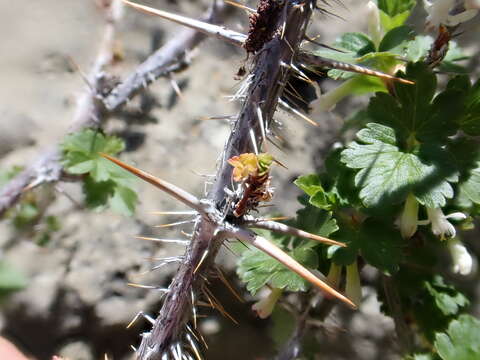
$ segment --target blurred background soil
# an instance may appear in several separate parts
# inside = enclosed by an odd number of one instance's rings
[[[38,359],[48,359],[55,354],[66,356],[73,360],[101,359],[107,353],[110,359],[129,359],[134,355],[129,346],[138,344],[141,332],[149,328],[142,319],[127,330],[127,325],[140,310],[154,315],[161,306],[161,294],[154,291],[129,287],[128,282],[169,286],[175,265],[142,275],[156,263],[154,259],[183,253],[182,247],[155,244],[134,239],[136,235],[155,235],[166,238],[179,238],[179,229],[172,231],[154,229],[154,225],[176,221],[173,217],[159,217],[150,213],[157,210],[183,210],[179,205],[147,184],[138,183],[140,202],[135,217],[127,218],[108,212],[95,213],[81,207],[82,193],[79,183],[60,183],[53,187],[40,189],[46,199],[45,215],[59,216],[61,226],[42,247],[34,241],[36,231],[17,232],[7,220],[0,223],[1,257],[26,275],[29,286],[8,298],[1,306],[0,324],[3,335],[16,343],[22,350]],[[0,1],[0,30],[2,34],[0,65],[0,172],[15,165],[26,165],[63,137],[71,123],[77,99],[86,87],[78,68],[87,74],[98,50],[104,24],[94,0],[32,1]],[[128,150],[121,158],[200,196],[205,194],[203,175],[215,174],[217,160],[230,129],[228,122],[201,119],[210,116],[234,115],[240,105],[227,99],[239,88],[234,75],[247,58],[244,52],[215,40],[208,40],[197,49],[191,67],[174,77],[182,89],[182,97],[177,97],[168,80],[160,79],[140,98],[135,98],[125,109],[132,112],[138,111],[141,101],[148,101],[152,109],[142,118],[152,120],[143,124],[132,120],[131,113],[115,116],[108,122],[106,129],[123,137],[127,142]],[[343,119],[360,100],[347,102],[334,113],[313,112],[312,116],[321,126],[314,128],[297,118],[281,113],[276,115],[283,124],[288,146],[276,155],[289,169],[276,170],[274,178],[276,211],[288,216],[295,215],[298,192],[291,182],[298,174],[313,172],[321,166],[324,154],[335,141]],[[367,287],[364,307],[356,313],[341,308],[327,319],[320,359],[395,359],[392,321],[379,313],[374,290]],[[272,345],[268,335],[269,322],[256,319],[250,309],[252,299],[246,295],[247,304],[239,303],[222,284],[213,282],[212,289],[239,325],[212,312],[200,324],[209,344],[207,359],[262,359],[272,354]],[[126,8],[118,33],[118,51],[122,58],[110,71],[122,79],[154,50],[177,33],[180,27]],[[333,2],[332,11],[343,19],[316,14],[310,33],[321,35],[320,41],[328,43],[343,32],[365,29],[366,1],[342,0],[344,7]],[[204,12],[210,1],[152,0],[143,2],[155,7],[196,17]],[[219,262],[235,288],[245,293],[234,273],[235,257],[225,251]],[[232,12],[228,20],[229,26],[245,33],[249,18],[240,12]],[[472,44],[479,27],[474,24],[464,37],[467,44]]]

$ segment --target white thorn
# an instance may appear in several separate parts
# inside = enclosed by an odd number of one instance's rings
[[[280,99],[279,98],[278,102],[280,106],[296,115],[300,117],[309,123],[315,126],[318,126],[318,124],[314,121],[296,109],[292,107],[287,103],[284,101]]]
[[[179,15],[135,3],[127,0],[123,0],[124,3],[136,9],[149,14],[158,16],[185,26],[189,27],[193,29],[229,42],[237,46],[242,46],[247,37],[246,35],[227,29],[221,26],[211,24]]]
[[[256,138],[253,129],[250,129],[249,132],[253,148],[254,148],[254,153],[258,155],[259,154],[258,149],[257,143],[256,142]]]
[[[150,316],[144,312],[143,311],[139,311],[132,320],[127,326],[126,328],[128,329],[129,328],[137,321],[140,316],[147,320],[153,325],[155,324],[155,320]]]
[[[260,107],[261,106],[257,106],[257,116],[260,126],[262,134],[262,139],[263,137],[264,144],[266,144],[266,133],[264,124],[262,111]]]
[[[167,243],[172,243],[177,244],[186,245],[190,242],[189,241],[181,239],[168,239],[156,238],[148,237],[136,236],[135,238],[140,240],[144,240],[156,242]]]
[[[196,215],[199,213],[195,211],[186,210],[188,211],[156,211],[150,212],[150,214],[157,215]]]

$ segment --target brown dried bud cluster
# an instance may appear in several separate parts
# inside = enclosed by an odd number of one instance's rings
[[[248,53],[254,53],[260,50],[264,44],[272,39],[277,29],[278,14],[283,7],[283,1],[271,0],[261,0],[256,13],[250,15],[250,25],[247,39],[244,44],[244,46]]]

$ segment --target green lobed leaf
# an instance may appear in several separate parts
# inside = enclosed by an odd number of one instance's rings
[[[375,267],[386,274],[393,274],[398,270],[400,261],[402,257],[402,246],[403,242],[398,230],[394,229],[391,222],[386,222],[373,218],[369,218],[356,228],[348,224],[341,224],[340,230],[333,236],[336,240],[346,243],[348,247],[331,246],[328,250],[328,254],[332,259],[335,264],[346,266],[352,264],[356,259],[358,255],[362,255],[366,262]]]
[[[356,58],[371,52],[375,52],[375,46],[371,39],[367,35],[363,33],[355,32],[348,32],[343,34],[340,38],[335,41],[334,47],[342,49],[354,54],[355,54]]]
[[[408,193],[413,192],[419,202],[428,207],[440,207],[445,205],[447,198],[453,197],[453,189],[447,180],[455,181],[455,170],[451,168],[451,163],[445,160],[448,156],[445,150],[438,146],[431,149],[430,147],[420,148],[417,154],[403,152],[393,144],[398,143],[394,130],[389,127],[374,123],[369,123],[366,128],[360,131],[357,135],[361,143],[353,142],[342,152],[341,161],[353,169],[359,169],[355,177],[355,185],[361,189],[359,195],[366,207],[378,207],[387,208],[396,203],[402,202]]]
[[[84,130],[67,135],[61,146],[65,152],[78,152],[86,154],[95,154],[99,152],[103,152],[109,154],[116,154],[124,149],[124,144],[122,140],[113,136],[104,136],[101,132],[90,129],[84,129]]]
[[[480,329],[480,320],[477,319],[469,315],[461,315],[459,318],[450,322],[448,329],[445,333],[437,333],[435,339],[435,347],[437,350],[440,357],[444,360],[471,360],[480,359],[480,343],[479,339]]]
[[[378,219],[370,218],[363,222],[359,237],[361,254],[368,263],[386,274],[392,274],[398,271],[400,261],[402,257],[402,246],[404,242],[398,230],[394,229],[393,224],[377,220]]]
[[[362,56],[375,51],[375,46],[371,39],[366,34],[360,33],[355,33],[345,33],[334,42],[333,47],[342,51],[338,51],[329,49],[318,49],[313,52],[315,55],[338,61],[350,63],[354,63],[356,59]]]
[[[358,194],[359,192],[354,182],[354,178],[355,172],[340,161],[343,149],[339,148],[330,153],[325,160],[326,173],[325,176],[325,182],[329,183],[328,189],[330,195],[331,203],[337,206],[348,207],[355,207],[361,204]]]
[[[380,14],[380,19],[382,26],[385,31],[388,31],[400,26],[403,25],[409,16],[411,11],[416,4],[416,0],[378,0],[377,2]]]
[[[359,253],[360,248],[359,233],[359,229],[354,227],[350,224],[345,223],[341,223],[339,231],[333,236],[335,240],[345,243],[348,246],[342,247],[334,245],[329,247],[327,251],[327,257],[332,259],[335,264],[345,266],[352,264],[356,260]]]
[[[328,49],[319,49],[314,52],[315,55],[347,63],[360,63],[367,62],[363,65],[375,67],[375,62],[385,61],[385,55],[380,54],[375,52],[375,45],[369,37],[362,33],[352,33],[354,32],[344,34],[334,42],[333,47],[342,51],[336,51]],[[380,83],[376,82],[369,77],[359,76],[353,73],[335,69],[333,69],[328,71],[328,76],[334,79],[346,79],[354,77],[361,78],[365,78],[368,80],[363,80],[357,81],[355,87],[358,88],[357,93],[361,93],[375,91],[382,91],[383,87]],[[366,87],[376,87],[372,90],[365,90]],[[375,61],[375,57],[379,57],[379,60]],[[361,86],[365,89],[360,90]]]
[[[319,176],[315,174],[313,174],[309,175],[301,176],[294,181],[294,184],[302,190],[308,195],[310,196],[314,196],[317,192],[324,192],[323,188],[321,185]]]
[[[302,176],[295,180],[294,183],[308,195],[310,196],[309,203],[314,206],[321,209],[326,210],[332,210],[332,200],[327,192],[323,188],[319,176],[315,174],[310,175]]]
[[[430,295],[435,299],[435,303],[437,307],[442,313],[443,315],[448,316],[455,315],[459,313],[459,311],[469,305],[469,301],[463,294],[459,292],[452,286],[446,285],[443,280],[440,276],[435,276],[432,282],[425,282],[425,287]]]
[[[246,284],[247,290],[254,295],[261,288],[269,282],[274,287],[296,292],[301,291],[306,291],[308,287],[307,282],[274,259],[257,249],[250,249],[245,251],[239,261],[237,268],[237,272],[242,281]]]
[[[341,149],[337,149],[329,154],[325,161],[327,171],[320,176],[316,174],[306,175],[300,177],[293,182],[309,196],[308,204],[320,209],[330,211],[337,207],[342,206],[352,207],[358,203],[358,193],[353,182],[354,172],[350,169],[340,162],[340,155]],[[325,190],[323,186],[324,184],[328,190]],[[318,215],[322,216],[321,211]],[[304,211],[312,211],[306,209]]]
[[[379,52],[389,51],[396,52],[403,54],[406,49],[408,45],[408,41],[412,40],[415,36],[414,30],[409,26],[402,26],[396,27],[391,30],[385,34],[379,45]]]
[[[88,208],[96,210],[102,210],[106,205],[110,197],[113,196],[115,188],[115,182],[111,181],[112,180],[96,182],[92,177],[89,176],[85,178],[83,185],[83,189],[85,196],[85,202]]]
[[[415,0],[378,0],[377,2],[378,8],[388,15],[392,17],[402,13],[406,11],[410,11],[415,6],[416,2]]]
[[[374,121],[394,128],[397,137],[404,147],[407,142],[411,143],[413,139],[420,142],[443,142],[446,138],[455,134],[459,126],[459,121],[463,112],[463,99],[465,95],[463,91],[453,88],[448,88],[434,98],[437,84],[436,77],[426,65],[421,63],[407,65],[406,78],[416,81],[414,85],[396,83],[394,92],[397,97],[381,92],[371,99],[368,109],[369,116]]]
[[[410,15],[411,12],[408,10],[397,14],[393,16],[390,16],[383,11],[381,10],[379,11],[380,15],[380,21],[384,30],[388,32],[389,31],[395,28],[403,25]]]
[[[393,279],[395,287],[399,293],[400,300],[406,315],[418,330],[428,341],[433,342],[435,338],[435,333],[446,329],[451,320],[467,308],[468,302],[467,298],[452,286],[445,283],[441,276],[432,274],[431,268],[435,268],[439,259],[435,256],[439,245],[437,239],[431,234],[432,239],[421,245],[419,244],[405,248],[405,259],[409,261],[395,275]],[[388,307],[382,310],[389,312]]]
[[[64,154],[63,160],[63,164],[66,171],[73,174],[82,174],[90,172],[94,173],[94,178],[98,181],[103,181],[107,180],[105,172],[103,168],[105,163],[109,161],[100,156],[99,153],[116,154],[124,149],[124,144],[122,140],[113,136],[105,136],[100,132],[89,129],[67,135],[61,145],[62,150]]]
[[[475,204],[480,204],[480,149],[476,140],[464,138],[458,138],[448,143],[448,149],[454,158],[454,161],[458,166],[460,170],[460,178],[458,188],[458,193],[455,199],[459,206],[466,209],[471,207]]]
[[[304,208],[298,210],[296,214],[296,218],[295,222],[290,224],[291,225],[308,232],[325,237],[327,237],[339,229],[336,220],[332,217],[332,213],[318,208],[311,204],[303,203]],[[311,242],[313,244],[317,244],[319,243]]]
[[[100,152],[114,155],[124,149],[124,144],[122,140],[113,136],[106,136],[99,132],[91,129],[87,129],[79,132],[68,135],[62,144],[63,156],[63,164],[66,171],[72,174],[88,174],[85,180],[83,189],[86,197],[85,201],[88,207],[95,209],[102,209],[108,204],[116,212],[126,215],[132,215],[137,201],[137,194],[130,188],[134,185],[135,177],[131,174],[110,161],[100,156]]]
[[[480,204],[480,160],[476,162],[476,167],[470,171],[470,175],[467,180],[461,183],[459,187],[460,193],[472,202],[476,204]]]
[[[335,80],[342,79],[348,79],[353,78],[355,81],[352,87],[351,93],[359,95],[370,92],[381,91],[386,91],[384,84],[381,79],[373,76],[364,75],[360,75],[356,73],[337,69],[332,69],[327,73],[329,77]],[[361,56],[351,53],[352,54],[350,58],[342,60],[338,59],[336,60],[347,62],[347,63],[358,64],[368,68],[375,69],[380,71],[389,72],[398,62],[398,55],[391,52],[371,52]]]
[[[471,136],[480,136],[480,80],[478,80],[473,86],[468,89],[468,93],[466,96],[465,105],[465,109],[464,114],[460,121],[460,126],[463,131],[467,134]],[[463,77],[465,82],[466,77]]]
[[[121,186],[117,186],[114,191],[113,195],[110,199],[109,203],[112,210],[120,214],[127,216],[131,216],[134,214],[135,208],[138,198],[136,192],[129,188]]]

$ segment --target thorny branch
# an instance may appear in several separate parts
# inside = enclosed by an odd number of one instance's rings
[[[307,299],[308,303],[303,307],[303,311],[297,316],[295,329],[287,342],[280,351],[275,360],[293,360],[297,358],[301,352],[301,344],[305,333],[307,329],[307,321],[309,317],[311,308],[311,299]]]
[[[401,348],[401,353],[408,354],[412,352],[414,347],[413,342],[413,335],[405,320],[405,317],[402,309],[401,302],[395,283],[394,277],[383,275],[381,275],[382,282],[389,310],[391,311],[395,326],[395,330],[398,338],[398,342]]]
[[[160,77],[165,76],[173,72],[181,70],[189,65],[188,53],[199,45],[207,36],[192,29],[185,29],[174,37],[163,46],[151,55],[141,64],[135,70],[135,71],[116,87],[111,92],[104,100],[105,107],[110,111],[114,111],[130,99],[137,93],[154,81]],[[203,16],[202,21],[208,23],[217,24],[221,22],[226,12],[226,6],[221,2],[214,2],[207,14]]]
[[[227,197],[224,189],[230,188],[231,168],[227,161],[231,157],[244,153],[253,152],[260,147],[264,138],[262,129],[267,128],[272,121],[278,100],[290,73],[290,68],[284,65],[291,63],[302,40],[311,15],[314,1],[299,3],[290,1],[285,3],[275,22],[276,31],[274,37],[264,45],[260,51],[255,54],[253,68],[248,78],[250,82],[247,89],[244,102],[221,157],[215,183],[208,199],[221,216],[228,215]],[[203,275],[212,265],[224,238],[224,234],[218,232],[216,222],[220,220],[203,216],[197,221],[192,240],[186,251],[185,261],[181,264],[171,285],[163,306],[151,331],[142,335],[142,341],[137,353],[138,358],[144,360],[154,360],[181,357],[184,352],[191,353],[191,348],[184,348],[185,341],[183,337],[189,334],[186,327],[192,313],[192,307],[195,303],[193,294],[198,294],[205,281]],[[259,108],[265,124],[260,124],[258,113]],[[201,263],[202,271],[195,271]]]
[[[298,299],[300,311],[295,320],[296,321],[294,330],[285,344],[280,350],[274,360],[296,360],[302,351],[302,347],[303,339],[310,327],[317,325],[322,325],[326,318],[329,316],[336,303],[327,297],[325,297],[317,304],[318,298],[313,297],[308,293],[303,293],[296,299]],[[315,324],[310,323],[310,319],[315,319]]]

